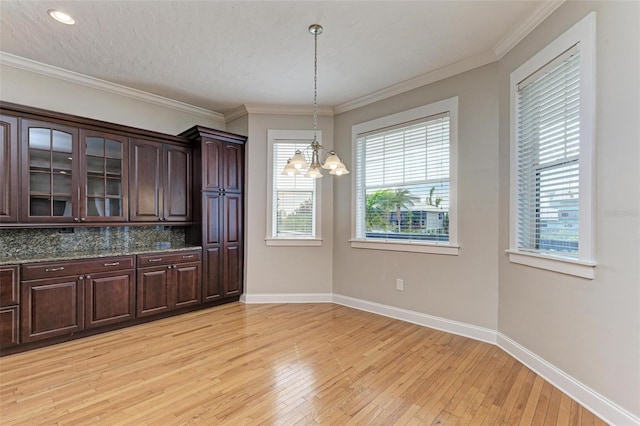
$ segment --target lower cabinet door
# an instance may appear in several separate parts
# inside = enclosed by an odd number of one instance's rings
[[[29,281],[22,281],[21,286],[21,342],[28,342],[61,335],[71,334],[84,329],[84,294],[83,281],[76,276]]]
[[[200,303],[201,285],[201,266],[200,262],[193,262],[195,263],[176,264],[173,268],[173,277],[175,281],[176,296],[175,303],[175,307],[181,307],[193,305]]]
[[[138,317],[152,315],[173,309],[174,302],[175,298],[174,293],[175,288],[170,285],[170,279],[171,265],[137,269],[137,306],[136,313]]]
[[[16,345],[19,343],[19,317],[18,319],[19,310],[19,306],[14,306],[10,307],[6,307],[0,308],[0,328],[1,332],[0,339],[0,348],[4,348]]]
[[[222,251],[219,246],[209,247],[204,249],[204,270],[202,286],[203,302],[213,301],[222,298],[222,262],[221,255]]]
[[[86,275],[85,279],[85,328],[92,328],[133,319],[136,311],[135,306],[135,279],[133,270]]]

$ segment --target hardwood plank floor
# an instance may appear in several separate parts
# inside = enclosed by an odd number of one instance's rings
[[[468,424],[473,425],[604,425],[602,421],[500,349],[489,344],[333,304],[246,305],[234,303],[10,356],[0,358],[0,425],[32,425],[45,424],[168,425],[189,423],[243,425],[265,424],[408,425]]]

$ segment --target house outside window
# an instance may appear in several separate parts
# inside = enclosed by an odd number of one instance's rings
[[[457,97],[353,126],[355,173],[354,234],[351,247],[448,254],[457,254],[456,210],[457,118]]]
[[[593,12],[513,72],[511,78],[511,244],[508,255],[513,262],[593,279],[593,166],[595,106],[594,50],[595,15]]]
[[[313,131],[283,130],[268,130],[269,165],[268,170],[268,185],[270,189],[268,213],[267,235],[266,239],[267,245],[321,245],[319,218],[320,214],[318,190],[320,184],[317,179],[306,177],[302,174],[291,176],[282,174],[284,167],[297,150],[303,151],[309,146],[313,139]],[[317,132],[317,139],[321,143],[321,132]]]

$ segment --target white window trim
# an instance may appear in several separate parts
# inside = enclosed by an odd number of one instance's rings
[[[593,279],[595,274],[594,244],[595,226],[595,183],[593,175],[594,169],[595,105],[595,47],[596,13],[593,11],[510,74],[510,143],[511,147],[510,170],[510,247],[507,251],[510,262],[589,279]],[[580,94],[581,98],[580,113],[580,153],[579,246],[578,259],[521,250],[517,248],[516,234],[517,226],[516,210],[517,200],[517,124],[518,120],[517,97],[517,84],[571,47],[577,44],[580,51]]]
[[[267,246],[298,246],[303,247],[318,246],[322,246],[321,221],[321,179],[316,179],[315,202],[315,238],[275,238],[273,235],[273,146],[275,140],[289,139],[290,140],[308,140],[310,144],[314,136],[314,130],[275,130],[269,129],[267,133],[268,143],[268,147],[267,160],[268,164],[267,171],[267,222],[265,242]],[[318,129],[316,137],[319,143],[322,144],[322,133]]]
[[[400,242],[396,240],[388,240],[378,239],[374,241],[356,237],[356,213],[357,209],[356,184],[356,178],[352,178],[351,244],[351,248],[424,253],[448,255],[459,255],[457,228],[457,192],[458,170],[458,96],[447,99],[355,125],[352,128],[352,158],[356,159],[357,141],[357,135],[364,133],[442,113],[449,112],[450,124],[450,164],[449,195],[450,199],[449,214],[449,242],[445,243],[411,242]]]

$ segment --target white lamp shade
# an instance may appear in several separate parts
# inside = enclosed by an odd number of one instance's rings
[[[291,162],[291,160],[289,160],[283,170],[281,174],[283,175],[292,176],[299,174],[301,172],[297,169],[295,167]]]
[[[319,167],[312,167],[311,166],[305,175],[307,177],[313,178],[315,179],[324,177],[323,176]]]
[[[340,163],[340,164],[337,168],[333,169],[329,172],[331,175],[342,176],[340,175],[345,175],[350,173],[346,167],[343,163]]]
[[[308,164],[306,160],[302,154],[298,149],[295,153],[295,154],[291,160],[291,163],[295,168],[299,170],[308,168]]]
[[[341,163],[341,162],[340,158],[336,155],[334,151],[330,151],[328,156],[322,166],[324,169],[331,170],[338,168]]]

